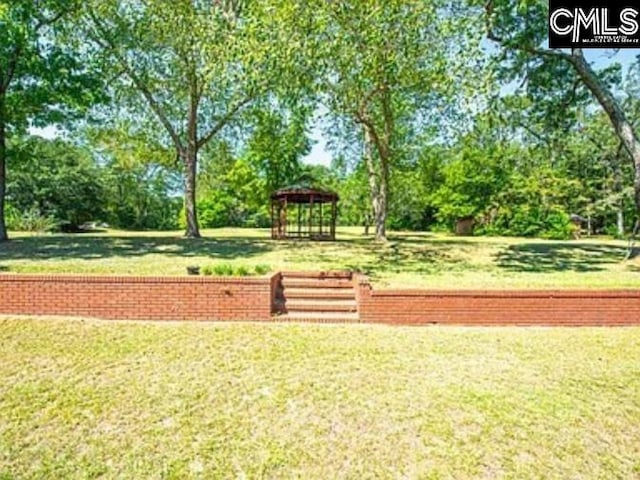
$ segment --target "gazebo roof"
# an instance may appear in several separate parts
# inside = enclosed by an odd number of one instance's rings
[[[285,199],[291,203],[310,203],[312,197],[314,203],[322,203],[336,201],[339,199],[338,194],[334,192],[312,187],[300,185],[293,185],[281,189],[275,192],[271,196],[271,200],[281,200]]]

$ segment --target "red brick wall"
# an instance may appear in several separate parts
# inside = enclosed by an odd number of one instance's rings
[[[169,277],[131,277],[52,275],[24,275],[2,274],[0,278],[0,314],[24,314],[85,316],[109,319],[190,320],[271,320],[271,277],[253,278]]]
[[[363,277],[357,279],[360,322],[372,323],[411,324],[429,324],[434,323],[468,325],[569,325],[573,326],[606,325],[640,325],[640,290],[548,290],[496,291],[461,290],[457,291],[399,290],[373,290]]]
[[[267,321],[271,319],[275,291],[280,279],[280,274],[262,278],[162,277],[132,277],[1,274],[0,279],[0,314],[68,315],[115,319],[168,320],[240,320]],[[587,290],[483,291],[373,290],[365,276],[354,275],[353,279],[361,322],[373,323],[408,324],[525,325],[640,325],[640,290]]]

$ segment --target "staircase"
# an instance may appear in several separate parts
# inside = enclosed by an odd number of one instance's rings
[[[273,320],[280,321],[339,323],[357,323],[359,319],[355,294],[350,272],[283,272],[280,286],[276,295],[276,312]]]

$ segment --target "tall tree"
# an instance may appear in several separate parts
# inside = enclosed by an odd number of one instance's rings
[[[1,0],[0,5],[0,242],[8,239],[5,222],[5,197],[7,176],[8,140],[14,134],[24,133],[30,125],[58,124],[75,116],[83,107],[98,99],[100,90],[98,81],[88,71],[86,59],[81,59],[78,50],[74,48],[65,31],[66,23],[78,5],[72,0]]]
[[[116,0],[95,0],[84,3],[89,37],[102,48],[106,58],[111,62],[118,79],[114,86],[121,96],[129,102],[141,99],[145,107],[133,109],[132,116],[150,116],[157,125],[161,126],[184,169],[184,200],[186,219],[186,237],[200,237],[196,206],[196,184],[199,151],[233,121],[237,114],[262,92],[266,75],[261,63],[264,47],[260,37],[265,32],[259,29],[259,22],[252,22],[251,11],[242,0],[195,2],[191,0],[144,0],[124,3]]]
[[[364,145],[363,161],[367,174],[377,240],[385,240],[390,191],[391,169],[401,156],[405,138],[401,138],[401,133],[416,125],[423,129],[441,119],[463,76],[459,71],[457,76],[449,67],[449,61],[464,52],[467,47],[461,39],[469,32],[453,28],[453,24],[463,17],[454,14],[447,2],[407,2],[399,0],[377,0],[370,2],[330,2],[316,0],[305,3],[306,19],[303,11],[295,20],[307,37],[307,49],[318,65],[317,88],[322,102],[334,116],[348,123],[347,129],[358,129],[360,140]]]
[[[517,2],[513,0],[488,0],[484,5],[488,39],[496,42],[502,47],[505,62],[511,75],[526,76],[530,71],[556,69],[561,66],[572,71],[577,79],[589,90],[606,113],[616,134],[632,159],[635,170],[633,185],[637,217],[634,233],[640,229],[640,139],[636,130],[623,109],[621,103],[614,95],[602,72],[597,72],[586,59],[581,48],[566,49],[554,49],[546,48],[547,34],[548,3],[535,0],[529,0]]]

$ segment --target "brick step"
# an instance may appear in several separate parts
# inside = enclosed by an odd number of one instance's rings
[[[322,271],[318,272],[302,271],[297,272],[293,271],[291,272],[282,272],[281,274],[283,278],[304,278],[323,279],[327,279],[331,278],[336,279],[352,279],[352,273],[347,271]]]
[[[300,322],[323,323],[359,323],[359,317],[357,313],[327,312],[291,312],[286,314],[278,315],[272,317],[273,321],[288,322]]]
[[[334,278],[319,279],[317,278],[294,278],[282,277],[282,284],[285,289],[293,287],[294,288],[334,288],[353,289],[353,285],[350,279]]]
[[[295,311],[306,312],[354,312],[358,309],[355,300],[335,300],[331,299],[327,300],[319,299],[297,299],[295,300],[287,300],[285,306],[286,310],[291,313]]]
[[[291,287],[283,290],[282,295],[286,300],[297,299],[311,298],[332,299],[355,299],[355,293],[352,288],[309,288]]]

